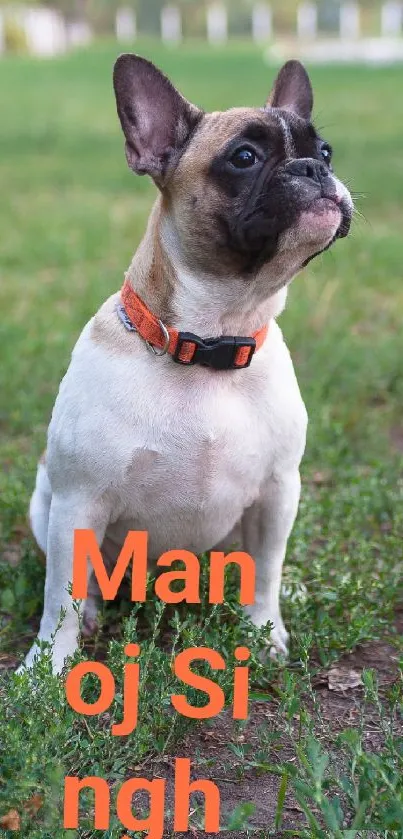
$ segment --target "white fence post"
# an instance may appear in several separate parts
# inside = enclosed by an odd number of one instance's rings
[[[136,39],[137,33],[137,25],[135,12],[130,8],[121,8],[117,10],[115,24],[116,38],[121,42],[132,42]]]
[[[360,36],[360,12],[358,4],[354,2],[346,2],[341,5],[340,10],[340,37],[347,40],[356,39]]]
[[[89,24],[85,21],[77,21],[66,24],[66,38],[68,46],[73,48],[78,47],[84,47],[89,45],[93,39],[93,32]]]
[[[265,3],[259,3],[253,7],[252,28],[254,41],[258,43],[270,40],[273,34],[272,13],[271,7]]]
[[[162,38],[164,42],[174,44],[179,43],[182,39],[182,21],[180,9],[175,6],[167,6],[162,9],[161,14],[161,26]]]
[[[315,39],[317,35],[318,25],[318,13],[316,4],[311,2],[304,2],[299,5],[297,13],[297,29],[298,37],[302,39]]]
[[[394,0],[389,0],[389,2],[385,2],[382,7],[381,16],[381,32],[384,37],[396,37],[401,36],[403,20],[403,7],[401,3]]]
[[[215,3],[207,8],[207,29],[209,42],[213,44],[220,44],[225,43],[228,39],[228,17],[226,7],[220,3]]]
[[[35,55],[46,57],[50,57],[65,52],[67,47],[67,38],[65,22],[61,14],[54,10],[40,7],[36,8],[31,8],[23,9],[22,14],[22,23],[25,33],[29,52]]]

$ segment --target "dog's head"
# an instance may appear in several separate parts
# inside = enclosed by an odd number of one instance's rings
[[[300,62],[290,61],[281,69],[265,108],[236,108],[225,112],[205,113],[185,100],[169,81],[153,64],[142,58],[128,54],[118,58],[114,71],[114,84],[119,115],[126,140],[126,155],[129,166],[137,173],[150,175],[162,192],[165,222],[179,258],[188,268],[213,273],[217,276],[236,275],[251,279],[265,266],[273,266],[270,293],[284,285],[311,259],[331,246],[335,240],[348,234],[352,215],[352,202],[348,189],[333,175],[331,148],[316,131],[311,122],[313,95],[309,77]]]

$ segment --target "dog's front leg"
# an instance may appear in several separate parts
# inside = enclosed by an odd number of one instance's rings
[[[108,522],[107,510],[102,505],[95,503],[87,497],[67,494],[62,496],[53,495],[51,504],[47,544],[47,557],[44,608],[37,641],[53,642],[52,661],[54,672],[61,672],[67,658],[76,651],[79,637],[79,615],[74,607],[73,601],[69,591],[73,576],[74,529],[90,529],[94,531],[99,545],[102,543]],[[29,668],[38,654],[38,647],[36,641],[27,656],[23,666]],[[81,601],[79,612],[83,610],[86,601]]]
[[[248,612],[253,623],[260,628],[270,621],[273,625],[271,638],[274,650],[282,654],[287,654],[288,635],[281,616],[280,603],[280,593],[283,561],[285,557],[287,541],[292,529],[297,513],[300,495],[300,480],[299,471],[295,469],[287,473],[272,475],[257,501],[245,512],[242,520],[243,542],[244,548],[256,561],[256,593],[254,605],[249,607]]]

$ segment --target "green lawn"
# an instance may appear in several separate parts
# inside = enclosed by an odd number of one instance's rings
[[[260,640],[234,613],[234,590],[223,609],[161,614],[152,602],[138,615],[126,608],[123,618],[109,609],[107,621],[114,638],[107,656],[114,672],[121,673],[123,637],[133,637],[138,619],[148,671],[143,674],[141,723],[127,743],[111,737],[103,719],[91,718],[86,725],[64,705],[62,685],[48,674],[45,659],[40,666],[43,688],[35,693],[26,677],[15,679],[7,672],[28,648],[41,612],[44,569],[26,525],[26,510],[56,391],[81,328],[108,295],[120,286],[124,271],[141,237],[155,191],[148,181],[131,176],[126,166],[112,92],[111,71],[117,48],[108,45],[50,63],[20,58],[0,61],[0,303],[1,307],[0,440],[1,475],[0,654],[0,818],[15,808],[22,818],[21,836],[37,839],[68,836],[95,837],[89,814],[79,835],[61,828],[62,779],[74,770],[120,781],[128,769],[145,765],[151,773],[178,752],[182,737],[192,734],[183,720],[173,721],[166,707],[175,682],[169,669],[173,638],[180,647],[204,642],[230,656],[234,644],[248,640],[254,651],[253,681],[257,712],[271,711],[259,730],[259,750],[248,749],[249,735],[238,726],[227,731],[233,762],[229,767],[233,783],[250,791],[271,778],[275,786],[264,817],[246,805],[255,798],[246,791],[242,808],[227,791],[222,826],[235,831],[254,829],[267,837],[283,829],[293,836],[342,836],[345,829],[397,835],[403,830],[403,746],[398,666],[402,663],[403,643],[397,628],[402,607],[403,303],[402,238],[403,216],[403,105],[401,68],[312,68],[317,124],[335,148],[335,170],[357,196],[357,214],[350,238],[319,259],[294,284],[282,322],[311,420],[303,474],[303,496],[300,513],[289,547],[285,581],[292,595],[283,604],[292,639],[290,666],[259,665]],[[208,110],[265,102],[274,74],[256,50],[240,44],[222,51],[186,46],[175,52],[147,42],[137,49],[161,65],[187,96]],[[342,656],[346,668],[364,670],[363,685],[340,696],[336,712],[327,685],[328,671]],[[23,805],[37,795],[44,804],[35,816]],[[115,821],[106,836],[117,839],[122,833]],[[189,750],[207,777],[205,758]],[[231,690],[229,675],[222,682],[229,698]],[[193,824],[198,827],[201,817],[196,807]]]

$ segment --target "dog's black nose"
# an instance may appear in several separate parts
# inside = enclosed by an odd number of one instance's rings
[[[328,167],[321,161],[309,158],[302,158],[300,159],[293,160],[286,165],[286,170],[290,175],[298,177],[303,177],[313,181],[320,185],[330,176]]]

